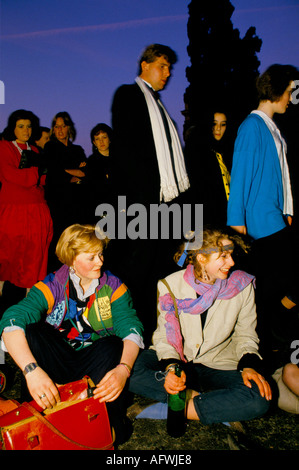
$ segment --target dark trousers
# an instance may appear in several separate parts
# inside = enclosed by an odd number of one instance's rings
[[[98,384],[107,372],[115,367],[119,364],[123,349],[123,343],[121,339],[115,336],[110,336],[99,339],[89,346],[80,350],[75,350],[63,339],[61,334],[50,325],[46,323],[36,323],[28,326],[26,330],[26,337],[30,348],[39,365],[49,376],[56,384],[63,384],[81,379],[86,375],[90,377],[95,384]],[[108,413],[111,425],[114,427],[118,443],[125,441],[127,433],[125,416],[127,407],[126,398],[126,386],[124,390],[115,401],[106,403]]]
[[[257,317],[257,332],[261,341],[260,348],[263,356],[267,355],[272,348],[273,340],[273,330],[282,327],[286,327],[289,321],[289,316],[287,310],[282,308],[281,299],[287,295],[297,305],[298,289],[297,263],[298,258],[294,234],[290,226],[272,235],[254,241],[250,258],[250,272],[256,276],[256,295]]]
[[[73,348],[63,339],[61,334],[50,325],[46,323],[36,323],[28,326],[26,330],[26,337],[31,350],[41,368],[44,369],[54,382],[61,384],[73,381],[80,380],[83,376],[88,375],[96,385],[102,379],[105,374],[119,363],[122,352],[123,345],[121,339],[115,336],[110,336],[99,339],[89,346],[77,351]]]
[[[230,421],[238,421],[249,420],[261,416],[267,412],[269,408],[269,402],[261,396],[257,385],[251,380],[252,388],[245,386],[240,371],[234,370],[219,370],[210,368],[201,364],[189,363],[184,366],[187,378],[186,387],[200,392],[200,394],[194,398],[194,403],[196,411],[202,424],[209,424]],[[139,395],[147,397],[163,403],[167,403],[167,393],[164,387],[165,377],[155,351],[150,349],[142,351],[134,365],[133,373],[130,380],[130,391]]]

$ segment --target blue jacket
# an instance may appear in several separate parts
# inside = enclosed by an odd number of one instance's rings
[[[230,195],[228,204],[227,225],[232,226],[246,225],[248,233],[253,239],[257,239],[268,236],[281,230],[286,226],[283,213],[283,188],[280,164],[274,140],[270,131],[261,117],[255,114],[250,114],[240,126],[235,144],[231,177]]]

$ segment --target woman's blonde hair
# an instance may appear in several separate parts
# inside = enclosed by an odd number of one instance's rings
[[[208,260],[212,253],[209,253],[209,249],[218,249],[220,255],[224,250],[222,242],[224,240],[230,240],[234,248],[237,244],[246,254],[249,249],[249,245],[247,245],[239,235],[226,233],[224,230],[211,228],[204,228],[199,239],[202,240],[202,244],[197,250],[196,248],[189,250],[187,248],[187,256],[183,266],[190,264],[194,265],[194,274],[196,278],[202,278],[202,268],[200,263],[198,262],[197,255],[201,254]],[[177,264],[185,249],[186,245],[185,243],[180,246],[178,250],[175,254],[173,259]]]
[[[86,225],[74,224],[65,229],[60,237],[56,247],[56,254],[60,262],[69,266],[72,266],[74,260],[79,253],[88,252],[95,253],[103,251],[107,246],[110,240],[94,225]]]
[[[54,129],[58,118],[62,118],[65,125],[69,127],[68,132],[68,137],[71,142],[75,141],[76,135],[76,131],[74,123],[71,118],[71,117],[68,112],[64,111],[57,113],[54,117],[52,121],[50,133],[50,136],[51,140],[57,140],[55,136]]]

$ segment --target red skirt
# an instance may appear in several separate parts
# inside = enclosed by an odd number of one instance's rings
[[[32,204],[6,204],[0,205],[0,281],[9,281],[19,287],[26,288],[30,288],[37,282],[44,279],[47,274],[48,254],[49,247],[53,234],[53,224],[49,209],[46,203],[36,203]]]

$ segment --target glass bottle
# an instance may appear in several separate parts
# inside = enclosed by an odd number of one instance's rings
[[[186,395],[186,389],[175,394],[168,394],[168,403],[167,426],[167,430],[168,434],[172,437],[181,437],[185,433],[186,427],[185,411]],[[174,369],[175,374],[179,377],[181,376],[182,369],[179,364],[175,364]]]

